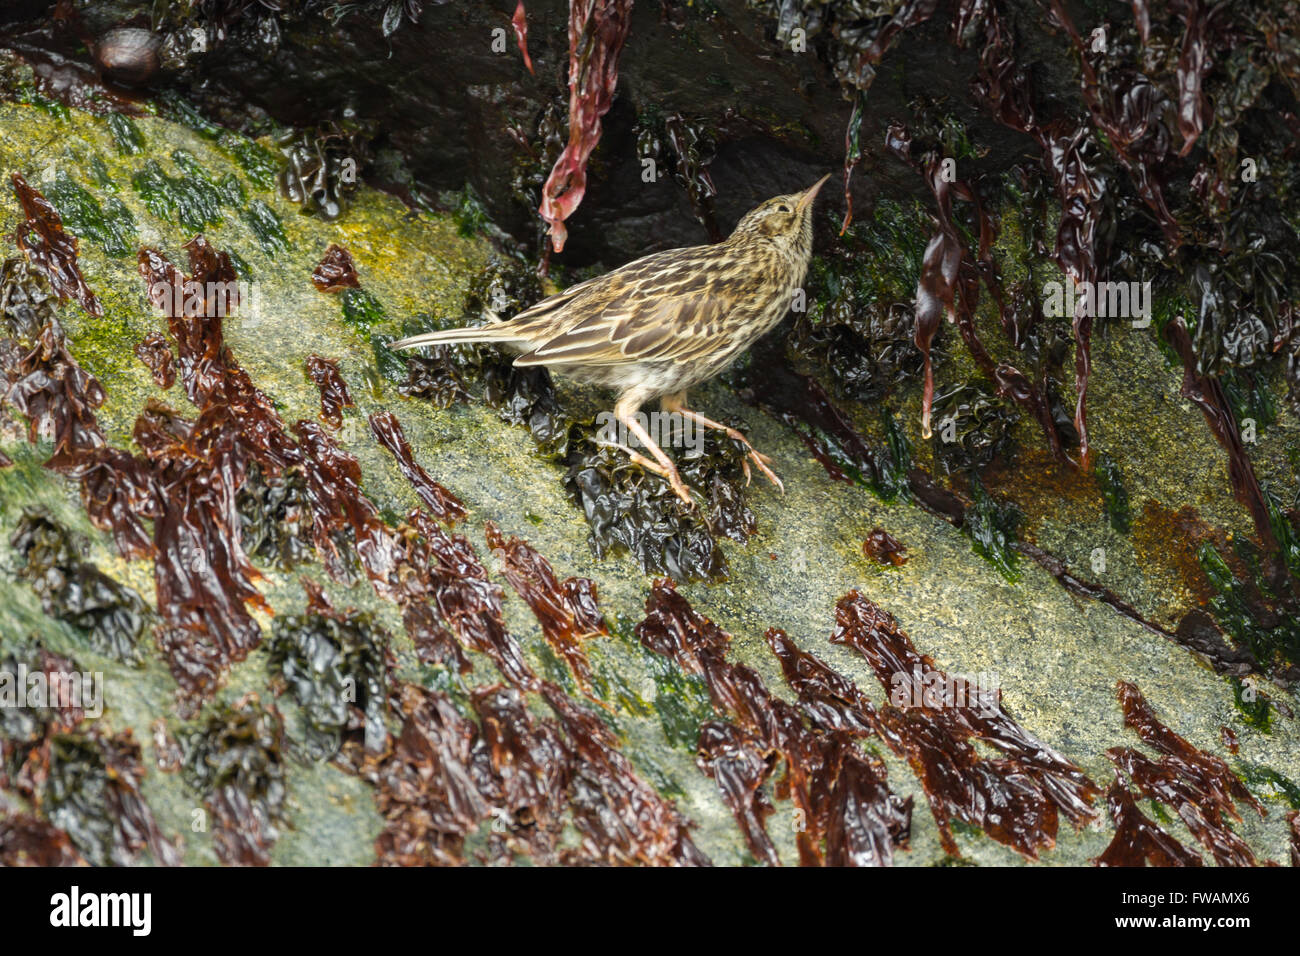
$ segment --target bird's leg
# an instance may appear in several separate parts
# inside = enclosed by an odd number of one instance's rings
[[[678,496],[689,505],[694,505],[689,489],[682,480],[676,466],[636,419],[635,414],[645,396],[635,393],[620,398],[614,407],[614,415],[642,444],[653,456],[657,464],[648,461],[645,457],[627,449],[632,460],[665,478]]]
[[[704,427],[722,431],[731,438],[741,443],[760,471],[779,489],[784,492],[783,484],[777,475],[768,467],[772,459],[756,450],[744,434],[736,429],[726,426],[690,409],[685,406],[685,392],[674,395],[664,396],[661,400],[661,406],[665,411],[679,413],[683,418],[694,422]],[[747,459],[742,462],[748,484],[751,475]]]
[[[601,446],[615,449],[622,452],[633,462],[643,468],[663,477],[667,477],[667,470],[657,462],[641,454],[629,446],[619,442],[597,437],[596,442]]]

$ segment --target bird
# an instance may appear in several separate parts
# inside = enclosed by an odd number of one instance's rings
[[[803,191],[769,198],[744,215],[726,240],[713,244],[679,248],[653,253],[543,299],[512,318],[483,326],[428,332],[396,341],[391,347],[401,349],[452,343],[496,343],[516,353],[515,367],[544,366],[572,381],[616,390],[613,416],[651,453],[649,458],[624,445],[619,446],[638,465],[665,478],[678,497],[693,506],[690,491],[672,460],[640,423],[635,415],[645,403],[658,399],[663,412],[675,413],[701,427],[719,430],[741,443],[747,452],[742,464],[748,480],[750,459],[777,488],[784,490],[767,457],[756,450],[744,434],[687,407],[687,391],[715,377],[783,319],[803,287],[813,252],[813,202],[830,173]]]

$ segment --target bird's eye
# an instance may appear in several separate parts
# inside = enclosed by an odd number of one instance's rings
[[[783,203],[777,206],[777,210],[783,213],[791,212],[789,206]]]

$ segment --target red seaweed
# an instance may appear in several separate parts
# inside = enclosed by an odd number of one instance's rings
[[[524,0],[519,0],[511,21],[516,38],[518,47],[521,53],[524,63],[530,74],[535,73],[527,44],[527,36],[528,30]]]
[[[103,306],[85,281],[77,261],[78,240],[64,231],[62,220],[52,204],[38,191],[29,185],[19,173],[15,172],[12,176],[13,187],[26,219],[17,227],[16,236],[18,244],[30,261],[47,275],[54,291],[61,300],[75,299],[86,312],[95,316],[103,316]]]
[[[985,44],[981,52],[979,74],[971,88],[999,122],[1036,140],[1042,153],[1042,166],[1054,183],[1062,213],[1056,239],[1055,258],[1070,282],[1096,282],[1098,275],[1098,235],[1108,183],[1088,158],[1097,152],[1096,136],[1086,125],[1061,118],[1044,124],[1034,114],[1028,76],[1016,66],[1011,32],[994,7],[988,9],[985,21]],[[1074,321],[1077,404],[1074,423],[1079,436],[1082,465],[1088,466],[1089,446],[1086,419],[1086,397],[1089,374],[1092,318],[1085,310],[1076,310]],[[1072,35],[1078,47],[1083,44],[1057,1],[1052,0],[1051,10]],[[1082,51],[1085,100],[1096,80]]]
[[[352,256],[347,249],[337,244],[331,243],[323,257],[314,270],[311,277],[313,283],[320,292],[336,293],[348,288],[360,288],[360,283]]]
[[[544,186],[539,213],[548,226],[553,248],[557,253],[563,250],[568,235],[564,223],[582,201],[587,188],[587,160],[601,137],[601,120],[612,104],[618,73],[618,60],[630,26],[632,0],[571,0],[569,7],[569,140],[554,165]]]
[[[490,577],[471,543],[462,535],[449,533],[421,511],[415,510],[408,517],[409,529],[402,540],[399,597],[409,611],[417,600],[428,599],[462,645],[487,655],[511,684],[523,690],[537,690],[539,679],[526,662],[519,644],[506,628],[502,612],[502,590]],[[446,653],[442,635],[435,631],[421,631],[416,641],[422,655]]]
[[[372,503],[361,491],[361,470],[357,459],[343,450],[334,438],[315,422],[300,420],[293,427],[302,455],[302,470],[312,514],[313,540],[327,572],[334,581],[347,582],[347,569],[335,538],[336,533],[352,532],[358,559],[378,594],[389,598],[393,594],[392,576],[398,557],[395,537]]]
[[[1249,509],[1257,536],[1275,566],[1271,574],[1274,579],[1284,579],[1287,573],[1279,555],[1279,546],[1265,498],[1239,430],[1236,419],[1220,381],[1200,371],[1183,316],[1176,316],[1162,331],[1182,363],[1185,371],[1180,393],[1200,409],[1212,433],[1228,455],[1228,473],[1230,484],[1237,499]]]
[[[462,717],[446,695],[403,682],[395,694],[394,709],[406,715],[400,732],[392,744],[391,753],[380,762],[370,764],[362,774],[376,787],[376,804],[386,826],[375,842],[378,864],[390,866],[460,864],[464,840],[491,811],[480,791],[481,782],[489,773],[486,753],[476,749],[477,727],[470,719]]]
[[[66,832],[38,818],[22,813],[1,813],[0,818],[0,867],[56,867],[88,865],[72,844]]]
[[[1124,713],[1125,725],[1136,731],[1140,738],[1162,755],[1157,762],[1131,748],[1112,748],[1106,754],[1140,792],[1172,807],[1199,842],[1209,850],[1219,865],[1254,866],[1257,862],[1245,842],[1226,825],[1225,816],[1241,820],[1234,802],[1244,803],[1265,817],[1265,809],[1221,759],[1196,748],[1161,722],[1135,685],[1120,680],[1117,685],[1117,693]]]
[[[1202,86],[1205,77],[1213,64],[1206,38],[1207,24],[1217,10],[1207,11],[1201,0],[1181,0],[1173,5],[1184,21],[1185,28],[1176,70],[1179,90],[1178,119],[1179,130],[1185,141],[1178,155],[1185,156],[1190,152],[1205,127],[1209,103]]]
[[[456,865],[462,863],[465,837],[491,818],[494,855],[500,857],[508,850],[523,853],[544,864],[627,865],[708,865],[709,861],[690,841],[687,821],[639,777],[618,750],[610,731],[597,717],[573,704],[557,686],[547,683],[539,688],[557,719],[532,717],[519,690],[496,685],[475,689],[472,700],[481,725],[461,715],[446,695],[409,684],[400,685],[394,705],[407,717],[387,756],[369,761],[362,774],[377,786],[377,803],[387,825],[375,842],[381,865]],[[558,841],[567,816],[579,835],[579,847],[561,849]]]
[[[541,625],[545,639],[568,665],[585,695],[591,696],[592,669],[582,645],[586,639],[609,634],[597,604],[594,582],[583,578],[567,578],[562,582],[557,579],[550,563],[524,540],[516,537],[505,538],[493,522],[487,522],[485,531],[488,548],[501,563],[501,572],[514,590],[530,607]]]
[[[54,450],[45,467],[57,470],[71,470],[83,455],[95,452],[105,444],[95,413],[105,400],[105,393],[99,382],[83,370],[68,351],[61,329],[53,322],[44,325],[33,348],[23,354],[8,353],[0,357],[0,365],[10,384],[3,401],[28,417],[28,440],[33,443],[43,439],[53,442]]]
[[[780,862],[763,822],[774,810],[763,786],[782,761],[787,769],[776,793],[794,801],[800,858],[802,865],[890,865],[895,849],[906,844],[910,830],[910,802],[901,801],[887,788],[884,764],[856,749],[842,724],[827,721],[816,707],[795,708],[770,694],[755,670],[725,660],[730,636],[692,609],[667,580],[659,580],[647,602],[647,615],[636,631],[643,645],[704,679],[716,713],[735,722],[709,721],[702,725],[696,754],[702,770],[714,779],[739,826],[753,856],[774,866]],[[771,629],[766,637],[783,663],[798,652],[782,631]]]
[[[176,373],[173,354],[165,339],[160,333],[151,332],[135,346],[134,353],[149,370],[155,383],[159,388],[168,389],[175,383]]]
[[[305,363],[308,376],[321,392],[321,419],[335,429],[342,428],[342,409],[355,407],[351,394],[339,370],[337,360],[327,359],[315,354],[310,354]]]
[[[887,149],[923,176],[936,202],[935,230],[924,252],[915,300],[916,329],[915,341],[923,356],[925,373],[922,409],[922,437],[929,438],[934,389],[931,347],[943,316],[955,323],[966,347],[984,374],[996,384],[1000,394],[1009,395],[1032,414],[1042,430],[1054,457],[1065,461],[1061,438],[1044,391],[1008,362],[996,362],[976,334],[974,319],[981,281],[987,288],[997,306],[1003,330],[1015,345],[1016,329],[992,252],[996,232],[992,218],[985,210],[975,189],[967,182],[949,178],[939,157],[930,154],[918,161],[911,157],[911,135],[903,124],[892,123],[886,132]],[[952,199],[956,197],[973,204],[979,235],[978,255],[972,258],[953,218]]]
[[[895,619],[854,590],[837,603],[837,625],[830,642],[854,648],[868,661],[882,685],[890,694],[891,706],[879,711],[881,736],[898,755],[906,756],[924,786],[946,850],[956,856],[958,851],[948,823],[951,816],[985,830],[991,837],[1031,859],[1055,844],[1058,808],[1078,828],[1097,815],[1091,804],[1101,790],[1072,762],[1023,730],[1002,709],[999,695],[980,687],[974,701],[957,700],[958,681],[936,668],[931,658],[918,653]],[[1001,751],[1007,757],[995,760],[981,757],[969,741],[974,738]],[[945,689],[936,697],[935,688]]]
[[[876,528],[870,532],[864,540],[862,548],[864,555],[874,560],[878,563],[898,567],[904,565],[907,561],[907,549],[896,539],[882,528]]]
[[[409,444],[396,417],[390,412],[385,411],[372,414],[369,418],[371,432],[381,445],[391,453],[398,464],[399,468],[425,506],[437,520],[452,524],[466,517],[467,512],[463,504],[456,496],[430,477],[424,469],[415,461]]]
[[[1138,809],[1131,793],[1124,784],[1116,780],[1107,793],[1108,808],[1116,830],[1115,834],[1107,848],[1094,862],[1098,867],[1138,867],[1146,865],[1169,867],[1204,866],[1203,860],[1167,833]]]

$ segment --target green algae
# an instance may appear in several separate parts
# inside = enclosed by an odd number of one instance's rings
[[[107,121],[114,143],[121,154],[129,156],[138,155],[145,151],[146,141],[142,133],[130,117],[122,113],[112,113],[107,116]]]
[[[133,254],[138,247],[138,233],[135,220],[130,211],[117,197],[109,196],[102,203],[92,194],[73,180],[61,170],[55,181],[46,187],[45,194],[58,211],[66,229],[101,246],[108,255],[118,257]]]
[[[253,199],[244,212],[245,220],[253,231],[263,251],[272,254],[285,250],[288,242],[280,217],[269,205],[260,199]]]
[[[1021,579],[1018,554],[1014,549],[1017,531],[1022,519],[1020,512],[1011,504],[998,501],[988,494],[979,478],[971,473],[972,505],[965,510],[963,529],[970,538],[973,550],[988,562],[1010,583],[1015,583]]]
[[[204,176],[183,175],[174,177],[168,175],[157,160],[151,159],[132,177],[132,185],[143,200],[150,213],[157,218],[173,221],[191,231],[200,231],[223,222],[222,206],[227,197]]]
[[[363,336],[369,336],[376,325],[383,323],[387,318],[386,311],[378,298],[364,288],[347,288],[341,295],[342,318],[345,323]],[[392,362],[382,362],[381,367],[387,366],[391,370]],[[380,361],[378,349],[375,357]]]
[[[1245,762],[1239,762],[1235,770],[1246,786],[1258,796],[1264,799],[1285,802],[1292,810],[1300,810],[1300,787],[1280,773],[1266,766]]]
[[[276,180],[283,163],[279,157],[256,141],[233,131],[223,131],[218,138],[218,145],[233,156],[251,183],[259,189],[268,190],[275,188]]]
[[[1095,467],[1096,477],[1104,500],[1107,516],[1112,528],[1120,534],[1128,534],[1132,526],[1132,509],[1119,467],[1110,455],[1102,453],[1097,456]]]
[[[1279,659],[1294,664],[1300,661],[1300,620],[1286,614],[1277,615],[1261,605],[1259,598],[1261,591],[1267,595],[1267,588],[1256,551],[1239,539],[1236,554],[1250,571],[1250,580],[1239,579],[1222,555],[1210,542],[1203,543],[1197,552],[1197,559],[1215,593],[1211,602],[1217,621],[1239,646],[1246,647],[1267,670]],[[1293,542],[1289,537],[1282,540],[1283,555],[1294,555]]]

